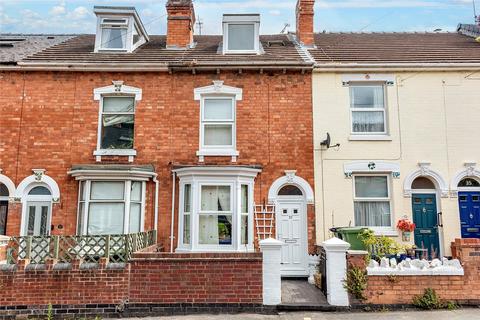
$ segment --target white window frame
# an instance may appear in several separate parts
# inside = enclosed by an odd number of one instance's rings
[[[209,151],[218,154],[225,154],[230,155],[236,151],[236,102],[233,96],[203,96],[201,100],[201,110],[200,112],[201,116],[200,135],[200,149],[209,152]],[[231,126],[232,128],[231,145],[205,145],[205,127],[209,125],[220,125]],[[231,100],[231,105],[232,119],[221,119],[209,120],[205,119],[205,100]]]
[[[128,157],[129,162],[133,162],[134,158],[137,154],[134,144],[133,149],[101,149],[101,142],[102,119],[103,111],[103,97],[134,97],[135,108],[134,109],[134,118],[138,106],[138,102],[142,100],[142,89],[124,85],[122,81],[112,81],[113,85],[103,87],[94,89],[94,99],[99,101],[97,136],[97,147],[93,154],[96,158],[97,163],[102,161],[102,156],[124,156]]]
[[[97,24],[94,53],[106,52],[123,53],[130,53],[143,44],[149,41],[149,37],[139,16],[135,9],[125,8],[103,7],[95,7],[94,12],[97,17]],[[122,29],[126,30],[125,45],[123,48],[111,48],[105,47],[105,41],[103,38],[103,29],[111,29],[109,28]],[[135,29],[138,33],[138,41],[134,43],[134,33]],[[110,22],[105,20],[117,20],[120,22]]]
[[[194,91],[194,99],[200,101],[200,109],[199,142],[199,150],[196,152],[200,162],[204,162],[204,156],[232,156],[232,162],[236,162],[239,153],[236,148],[237,144],[236,131],[236,121],[237,101],[241,101],[243,96],[241,88],[236,88],[224,85],[222,81],[214,80],[213,85],[197,88]],[[204,108],[206,99],[232,99],[232,114],[233,118],[232,132],[232,145],[226,146],[206,146],[204,143]],[[209,123],[221,124],[221,121],[216,120]],[[232,120],[229,120],[228,124],[232,123]]]
[[[179,200],[178,221],[178,235],[177,252],[254,252],[254,203],[253,199],[254,193],[254,179],[256,174],[261,171],[257,169],[241,168],[245,173],[233,173],[220,171],[209,175],[203,173],[203,171],[216,170],[211,168],[198,168],[198,172],[192,173],[188,172],[188,169],[181,169],[175,170],[180,178],[179,190],[180,190]],[[201,186],[221,186],[226,185],[231,186],[231,197],[230,202],[232,209],[232,245],[209,245],[199,244],[199,222],[201,203]],[[241,204],[241,185],[247,185],[248,191],[248,239],[247,244],[241,244],[241,219],[242,215]],[[183,234],[184,226],[184,192],[186,183],[191,185],[190,230],[190,244],[184,244]]]
[[[390,210],[390,226],[365,226],[357,225],[356,220],[355,223],[355,227],[363,227],[368,228],[374,230],[378,234],[383,234],[387,235],[386,233],[394,231],[393,220],[394,222],[393,210],[393,206],[391,180],[391,174],[385,173],[376,173],[374,174],[361,173],[357,174],[354,174],[352,179],[353,183],[353,203],[355,208],[355,202],[389,202]],[[387,188],[388,198],[369,198],[357,197],[356,194],[355,179],[358,177],[376,177],[374,176],[387,177]],[[395,232],[394,234],[387,234],[390,235],[399,235]],[[353,212],[354,220],[355,220],[355,212]]]
[[[386,84],[383,82],[375,82],[368,81],[364,82],[355,82],[349,83],[349,93],[350,133],[353,138],[350,140],[355,140],[355,137],[364,136],[370,136],[374,137],[376,136],[383,137],[388,135],[388,127],[387,116],[388,108],[387,95]],[[357,87],[379,87],[382,86],[383,96],[383,108],[354,108],[352,101],[353,93],[353,89]],[[353,112],[383,112],[384,131],[380,132],[355,132],[353,126]],[[381,138],[377,139],[381,141]]]
[[[104,17],[100,18],[100,27],[99,25],[100,30],[98,35],[100,39],[100,44],[98,50],[107,51],[126,51],[130,49],[128,44],[129,40],[129,33],[134,31],[130,26],[130,19],[127,17],[117,17],[111,16],[109,17]],[[104,46],[106,43],[104,38],[103,40],[103,29],[117,29],[125,31],[125,43],[123,48],[110,48]],[[106,20],[116,20],[118,21],[123,20],[123,23],[117,22],[106,22]]]
[[[260,41],[259,37],[260,17],[259,15],[223,15],[223,54],[260,54]],[[254,49],[250,50],[232,50],[228,48],[229,38],[229,25],[254,25]]]
[[[89,207],[90,203],[124,203],[124,218],[123,233],[128,235],[129,231],[130,213],[131,193],[131,186],[132,182],[137,182],[141,183],[141,190],[142,194],[141,205],[140,232],[144,232],[146,187],[146,182],[142,180],[126,179],[89,179],[85,180],[79,180],[77,207],[77,225],[76,229],[77,235],[88,235],[88,227]],[[91,200],[91,182],[124,182],[124,200]],[[84,182],[85,194],[86,196],[84,200],[81,200],[81,191],[80,184]],[[84,202],[83,212],[80,211],[80,202]],[[79,230],[80,220],[82,216],[82,230]],[[138,203],[136,200],[132,202]]]

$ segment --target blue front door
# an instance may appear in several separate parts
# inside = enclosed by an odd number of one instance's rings
[[[436,203],[436,194],[413,194],[412,199],[413,220],[416,225],[416,228],[414,232],[415,244],[418,248],[427,250],[429,260],[430,258],[440,256],[439,247],[438,220],[438,215]]]
[[[462,238],[480,238],[480,192],[459,192],[458,198],[459,198],[460,221],[461,223],[461,232]]]

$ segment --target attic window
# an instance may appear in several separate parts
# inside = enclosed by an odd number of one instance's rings
[[[259,54],[259,31],[260,17],[257,13],[253,15],[223,15],[223,54],[234,53],[252,53]]]
[[[126,41],[128,29],[128,19],[102,19],[101,28],[101,49],[126,49]]]
[[[109,51],[130,53],[149,40],[148,36],[135,8],[131,7],[108,7],[102,6],[100,7],[95,7],[94,11],[97,16],[97,30],[95,46],[95,52],[109,52]]]

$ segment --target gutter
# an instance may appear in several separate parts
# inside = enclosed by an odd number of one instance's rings
[[[348,71],[365,72],[388,70],[386,71],[465,71],[471,71],[480,70],[480,63],[357,63],[346,64],[334,63],[329,63],[321,64],[317,63],[314,67],[313,73]]]

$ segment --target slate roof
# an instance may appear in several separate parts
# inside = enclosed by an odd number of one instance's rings
[[[474,38],[458,33],[321,33],[315,35],[315,43],[317,48],[308,50],[319,65],[330,63],[480,63],[480,43],[476,42]]]
[[[213,35],[195,36],[194,41],[198,44],[191,50],[166,49],[166,36],[162,35],[150,36],[150,41],[137,49],[132,53],[94,53],[94,47],[95,35],[80,35],[69,40],[27,57],[23,62],[27,63],[31,62],[44,63],[50,62],[78,64],[99,63],[119,63],[144,64],[176,66],[180,67],[185,66],[191,67],[196,66],[223,66],[227,65],[238,66],[269,66],[274,65],[287,66],[308,66],[312,64],[305,61],[293,42],[289,40],[287,35],[264,35],[260,37],[264,52],[258,55],[254,54],[232,54],[224,55],[221,51],[222,36]]]
[[[0,64],[13,64],[28,56],[69,39],[72,38],[72,35],[29,35],[7,34],[0,34]]]

